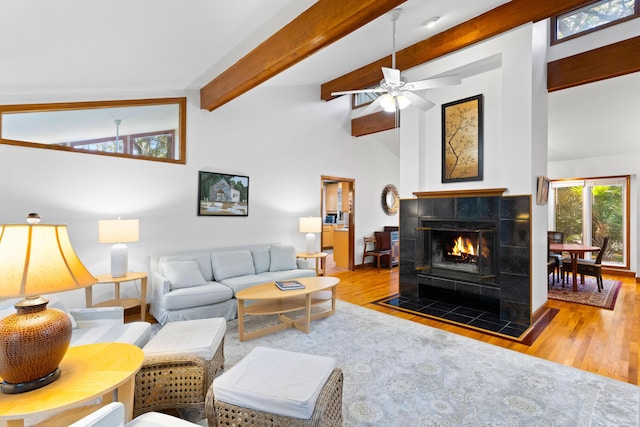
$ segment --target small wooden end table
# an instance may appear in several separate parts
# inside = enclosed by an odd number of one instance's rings
[[[133,414],[133,405],[135,389],[135,375],[142,366],[144,355],[141,349],[131,344],[119,343],[97,343],[69,348],[59,366],[61,370],[60,378],[47,386],[22,394],[0,394],[0,421],[4,421],[8,427],[23,427],[25,418],[36,416],[53,416],[42,423],[48,427],[67,426],[96,409],[96,405],[77,406],[101,397],[104,405],[116,399],[124,404],[126,421],[131,421]]]
[[[322,252],[318,252],[313,254],[309,254],[305,252],[296,252],[296,258],[309,259],[315,259],[315,267],[317,276],[324,276],[326,271],[326,258],[328,255],[328,253]]]
[[[145,322],[146,312],[147,275],[145,272],[128,272],[125,276],[113,278],[110,273],[96,276],[99,284],[112,283],[115,285],[115,299],[93,304],[92,286],[85,287],[86,308],[97,307],[120,306],[126,309],[140,305],[141,316],[141,320]],[[120,283],[135,281],[140,279],[141,287],[141,298],[120,298]]]
[[[311,321],[335,314],[336,302],[336,286],[340,280],[335,277],[322,277],[318,276],[292,279],[298,281],[304,285],[305,289],[287,290],[280,290],[273,282],[244,289],[236,293],[238,308],[238,329],[240,341],[256,338],[274,332],[292,327],[309,334]],[[277,314],[281,323],[250,332],[244,332],[244,314],[249,315],[270,315]],[[311,307],[331,300],[331,309],[311,314]],[[286,313],[305,309],[305,318],[294,320],[284,315]],[[332,291],[329,299],[320,291]],[[251,301],[250,305],[245,305],[245,301]]]

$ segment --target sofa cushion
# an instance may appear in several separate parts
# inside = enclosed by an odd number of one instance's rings
[[[162,275],[162,264],[167,262],[184,261],[196,261],[203,276],[206,281],[213,281],[213,274],[211,264],[210,252],[195,252],[193,253],[171,255],[165,255],[161,257],[158,262],[158,270]]]
[[[229,300],[233,297],[233,291],[228,287],[216,282],[209,282],[202,286],[177,289],[165,294],[165,307],[170,310],[176,310],[213,304]]]
[[[222,281],[221,283],[227,286],[233,290],[234,295],[241,290],[249,287],[254,286],[272,281],[271,279],[262,275],[244,275],[246,276],[241,276],[229,278]]]
[[[105,342],[116,342],[133,344],[141,348],[149,341],[151,332],[150,324],[146,322],[134,322],[115,326],[111,326],[84,328],[73,329],[70,347],[82,345]]]
[[[201,286],[207,284],[199,269],[197,261],[193,260],[187,261],[177,261],[165,262],[161,264],[161,274],[168,279],[171,285],[171,289],[176,289],[197,286]]]
[[[260,274],[260,273],[268,271],[270,266],[270,251],[268,247],[263,247],[265,248],[255,249],[251,250],[254,265],[256,274]]]
[[[211,253],[211,260],[214,277],[217,282],[232,277],[255,274],[255,270],[251,253],[249,250],[240,250],[236,251],[218,252]]]
[[[293,246],[281,245],[274,245],[270,247],[270,266],[269,271],[274,271],[291,270],[297,268],[296,257],[296,251]]]

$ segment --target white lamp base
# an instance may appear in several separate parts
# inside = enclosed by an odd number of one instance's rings
[[[314,254],[317,252],[316,249],[315,234],[313,233],[307,233],[306,236],[306,253],[309,254]]]
[[[111,276],[115,278],[116,277],[122,277],[126,276],[128,269],[128,249],[126,245],[121,243],[116,243],[111,248]]]

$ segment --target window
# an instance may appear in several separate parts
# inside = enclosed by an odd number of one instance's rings
[[[560,181],[552,181],[551,185],[550,208],[553,212],[550,216],[551,229],[564,232],[565,242],[590,244],[597,246],[601,246],[605,236],[609,235],[610,241],[603,257],[603,264],[621,268],[628,268],[629,263],[628,246],[629,239],[628,234],[629,216],[628,212],[629,196],[629,176],[619,177],[594,178],[582,180]],[[595,258],[597,254],[592,252],[591,258]]]
[[[358,93],[354,94],[352,104],[352,108],[357,108],[369,104],[379,97],[383,93],[366,92],[368,93]]]
[[[6,144],[98,155],[124,157],[145,160],[186,164],[186,97],[175,98],[141,99],[42,104],[0,105],[0,144]]]
[[[581,35],[619,23],[626,20],[638,17],[640,13],[637,0],[600,0],[558,16],[552,17],[551,21],[552,25],[552,43],[556,43],[580,36]]]

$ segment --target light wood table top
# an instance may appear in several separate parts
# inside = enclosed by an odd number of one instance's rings
[[[236,294],[238,309],[238,326],[239,340],[243,341],[261,336],[291,327],[298,329],[306,333],[310,333],[310,321],[334,315],[336,307],[336,286],[340,280],[335,277],[323,277],[317,276],[291,279],[302,283],[305,287],[304,289],[282,290],[278,288],[274,282],[243,289]],[[245,332],[244,323],[246,315],[278,315],[280,323],[249,332]],[[311,307],[316,305],[325,303],[331,301],[331,309],[311,314]],[[283,314],[301,310],[305,310],[303,318],[295,320]],[[252,301],[246,306],[245,301]],[[327,296],[328,292],[321,291],[330,291],[330,296]]]
[[[134,379],[143,362],[144,355],[141,349],[131,344],[117,343],[99,343],[69,348],[59,367],[62,373],[59,379],[48,385],[29,392],[17,394],[0,394],[0,420],[5,421],[7,426],[24,426],[24,418],[34,416],[40,417],[54,415],[108,394],[113,391],[117,391],[117,399],[123,403],[130,420],[132,414],[133,404]]]

